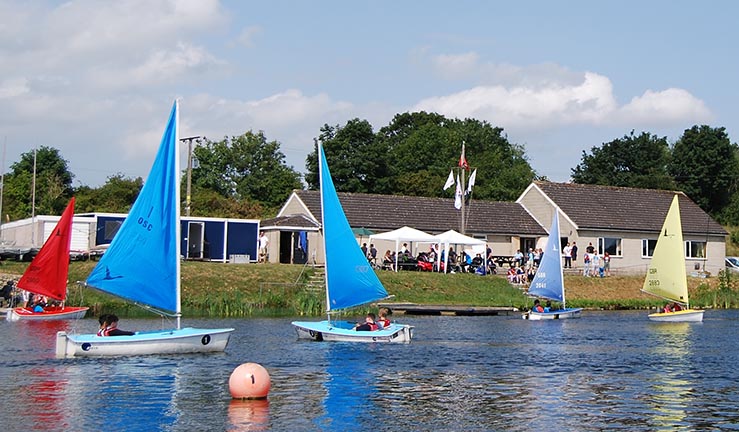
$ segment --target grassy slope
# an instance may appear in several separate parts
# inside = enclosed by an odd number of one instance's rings
[[[246,265],[194,262],[185,262],[182,267],[183,287],[183,310],[188,314],[216,316],[246,316],[256,313],[278,313],[286,310],[301,311],[310,315],[319,314],[323,302],[321,289],[307,293],[302,284],[314,270],[309,267],[273,264]],[[396,301],[426,304],[462,304],[482,306],[502,306],[527,307],[532,303],[521,290],[508,284],[503,276],[480,276],[465,274],[440,274],[421,272],[392,272],[382,271],[377,274]],[[659,306],[663,301],[640,292],[644,278],[639,276],[617,276],[606,278],[586,278],[579,276],[565,276],[569,306],[615,308],[638,308]],[[92,305],[94,314],[112,309],[123,315],[136,309],[120,300],[95,291],[70,285],[70,303]],[[85,279],[95,262],[75,262],[70,265],[69,282]],[[691,294],[719,284],[717,278],[705,279],[688,278]],[[0,269],[4,273],[20,275],[28,263],[5,262]]]

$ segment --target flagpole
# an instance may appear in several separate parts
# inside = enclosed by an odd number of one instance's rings
[[[460,232],[461,234],[465,235],[465,193],[466,189],[465,182],[465,173],[466,169],[462,162],[463,160],[466,165],[465,144],[464,140],[462,140],[462,157],[460,160],[459,169],[461,172],[461,179],[462,201],[461,211]]]

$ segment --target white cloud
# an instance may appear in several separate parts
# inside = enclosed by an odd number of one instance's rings
[[[585,72],[578,83],[571,85],[569,77],[561,81],[559,72],[548,78],[544,75],[532,80],[524,76],[519,77],[520,84],[514,86],[494,85],[479,85],[467,90],[443,96],[428,98],[417,103],[410,109],[438,112],[451,117],[464,118],[471,117],[489,121],[494,124],[513,129],[530,128],[547,128],[564,124],[615,125],[651,124],[668,122],[682,123],[710,117],[710,113],[703,102],[682,89],[670,89],[660,92],[649,91],[624,106],[618,106],[610,79],[597,73]],[[471,62],[449,62],[458,65]],[[537,74],[546,69],[537,67]]]
[[[692,122],[700,122],[712,120],[713,115],[704,102],[683,89],[670,88],[662,91],[647,90],[642,96],[635,97],[620,109],[620,116],[624,122],[631,122],[639,124],[667,124],[684,122],[688,119]]]

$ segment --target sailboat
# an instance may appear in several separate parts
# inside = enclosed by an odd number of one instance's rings
[[[104,337],[93,334],[69,334],[59,331],[56,342],[56,356],[60,358],[78,356],[111,356],[215,352],[224,351],[234,328],[212,329],[182,328],[180,324],[181,312],[180,290],[181,286],[180,219],[180,174],[178,148],[179,105],[175,101],[156,157],[148,177],[129,213],[106,252],[86,280],[85,285],[142,305],[161,315],[176,318],[176,328],[162,330],[139,332],[132,336],[122,336]]]
[[[674,195],[654,250],[646,276],[642,291],[681,305],[681,310],[653,313],[648,316],[650,320],[668,322],[700,322],[703,318],[704,310],[690,309],[687,284],[685,256],[678,196]]]
[[[67,294],[67,281],[69,265],[69,257],[75,201],[74,196],[68,204],[56,226],[18,282],[17,287],[34,294],[43,296],[62,303],[58,306],[45,306],[42,311],[35,312],[32,307],[17,307],[9,310],[6,316],[7,321],[30,320],[52,320],[75,319],[84,317],[89,307],[71,307],[64,304]]]
[[[538,268],[528,291],[529,295],[548,299],[562,303],[562,309],[552,310],[542,312],[530,311],[522,315],[524,319],[537,320],[580,318],[582,308],[566,308],[565,293],[561,248],[559,233],[559,210],[555,208],[551,226],[545,249]]]
[[[320,144],[318,148],[322,219],[325,260],[326,308],[328,316],[326,321],[314,322],[296,321],[292,323],[296,329],[299,339],[310,339],[320,341],[379,342],[410,342],[412,338],[413,326],[394,323],[384,329],[372,331],[355,331],[353,322],[331,320],[332,312],[366,304],[389,297],[387,292],[358,245],[338,198],[325,157],[323,148]]]

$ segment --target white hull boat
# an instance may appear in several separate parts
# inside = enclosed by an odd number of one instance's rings
[[[57,358],[72,357],[134,356],[138,355],[204,353],[224,351],[229,341],[231,329],[206,329],[182,328],[175,329],[139,332],[132,336],[124,336],[108,337],[89,334],[79,335],[68,334],[64,332],[57,332],[56,353]]]

